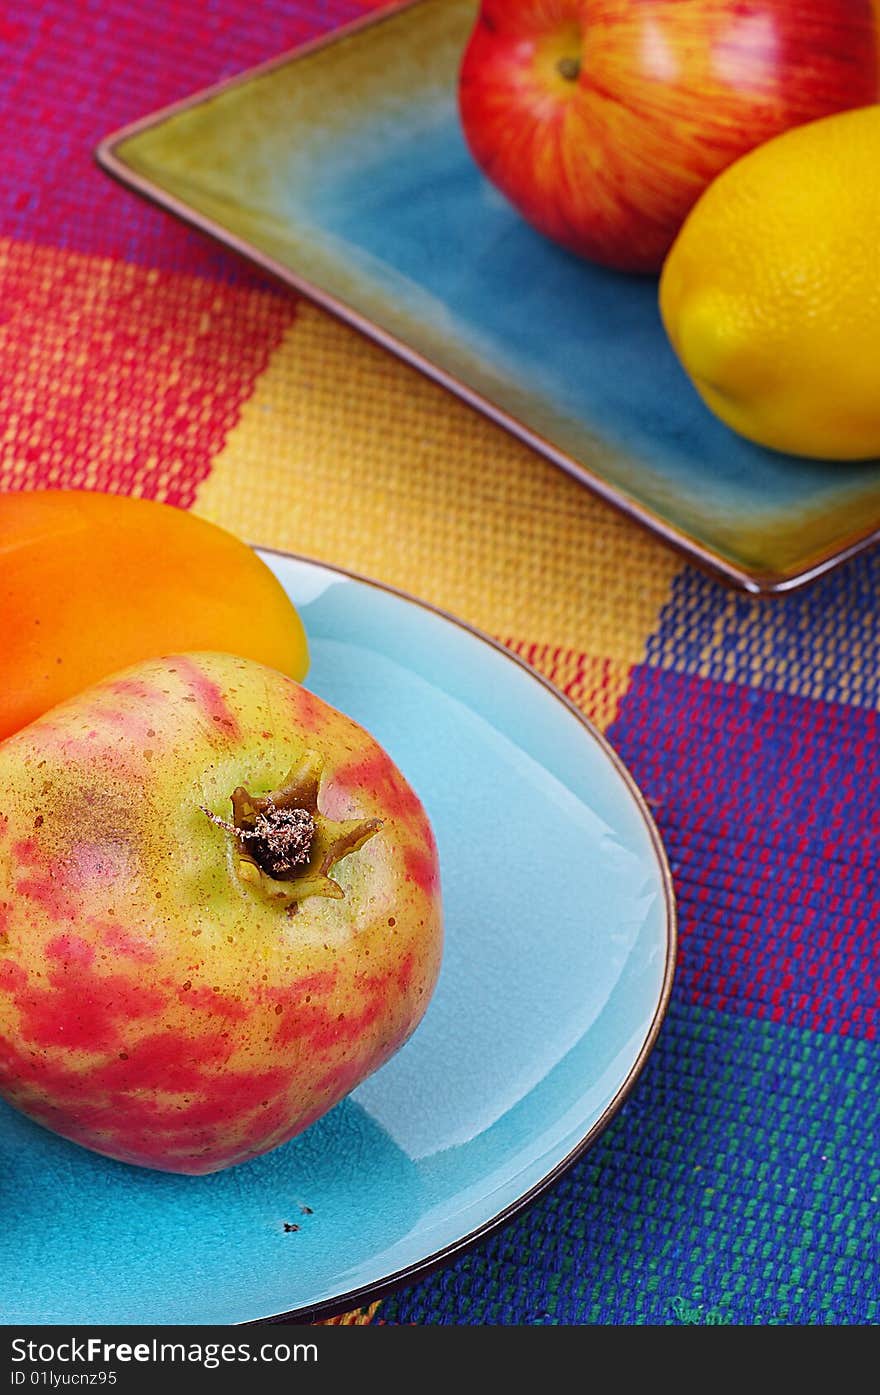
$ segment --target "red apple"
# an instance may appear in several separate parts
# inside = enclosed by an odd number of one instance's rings
[[[529,223],[551,239],[587,259],[624,271],[656,273],[696,197],[725,166],[758,144],[796,124],[880,99],[880,10],[869,0],[483,0],[459,70],[459,107],[464,132],[476,163]]]

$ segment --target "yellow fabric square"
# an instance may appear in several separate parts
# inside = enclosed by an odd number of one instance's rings
[[[196,497],[195,510],[253,542],[304,554],[388,582],[444,608],[518,649],[534,647],[530,661],[547,673],[566,651],[580,706],[604,726],[612,719],[633,663],[639,662],[682,561],[669,549],[498,426],[402,361],[319,309],[303,302]],[[578,656],[591,656],[596,663],[578,666]]]

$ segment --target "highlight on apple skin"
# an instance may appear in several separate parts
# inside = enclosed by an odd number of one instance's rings
[[[462,129],[477,166],[535,229],[580,257],[626,272],[657,273],[690,208],[711,180],[738,156],[793,125],[880,99],[880,8],[865,0],[608,0],[483,0],[459,72],[458,97]]]

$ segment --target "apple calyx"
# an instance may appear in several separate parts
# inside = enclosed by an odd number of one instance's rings
[[[557,70],[562,77],[568,81],[576,82],[580,75],[581,69],[581,58],[574,56],[564,56],[558,60],[556,66]]]
[[[228,821],[201,806],[209,820],[234,836],[236,868],[241,880],[272,900],[284,902],[291,911],[306,897],[317,896],[339,899],[345,896],[342,888],[328,873],[345,857],[361,848],[382,826],[381,819],[330,820],[317,806],[323,763],[315,753],[307,752],[278,788],[264,795],[253,795],[243,786],[236,787],[231,796],[233,819]]]

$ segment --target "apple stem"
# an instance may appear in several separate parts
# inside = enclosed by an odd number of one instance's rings
[[[565,56],[558,60],[557,65],[557,69],[561,76],[567,80],[574,82],[578,79],[581,69],[581,58]]]

